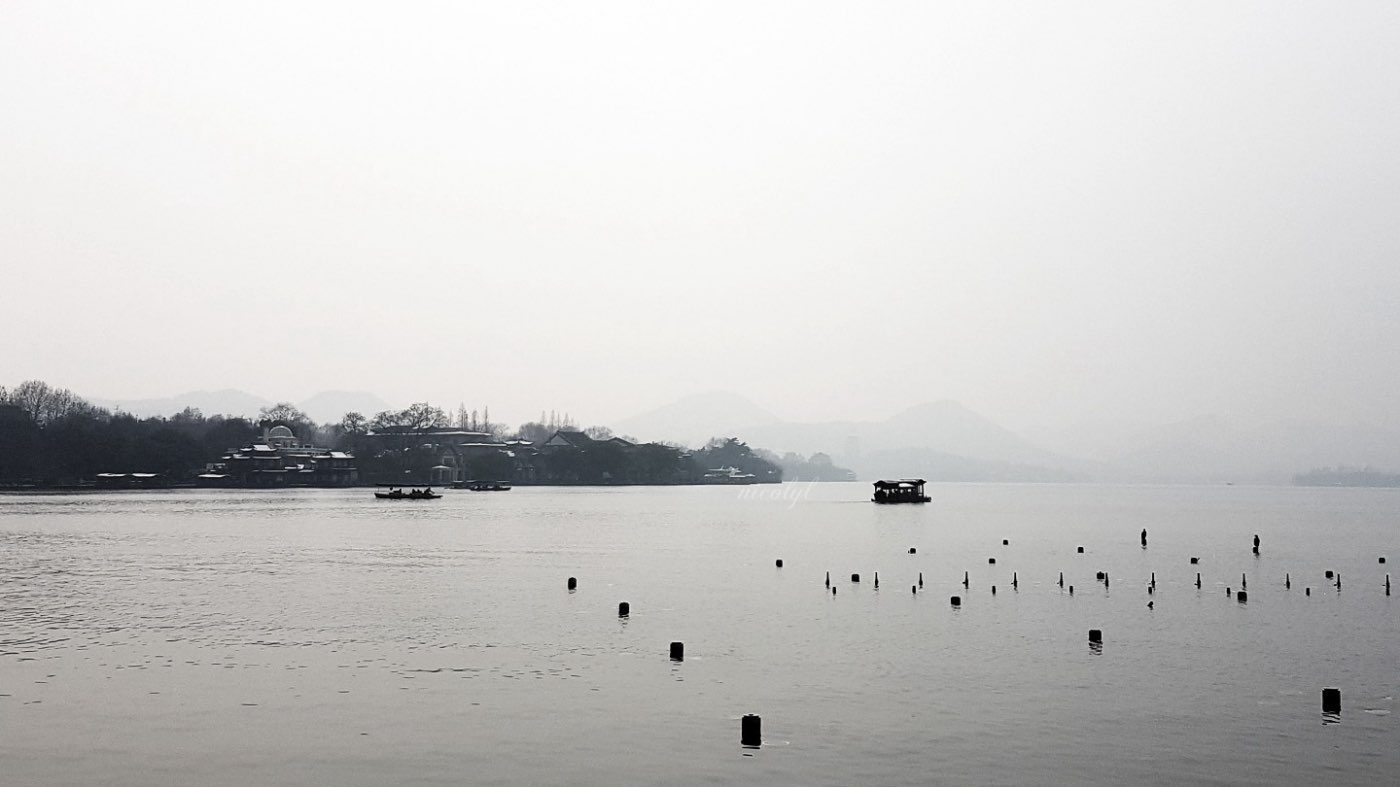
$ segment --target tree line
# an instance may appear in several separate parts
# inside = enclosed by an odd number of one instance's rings
[[[95,406],[69,390],[31,379],[10,389],[0,386],[0,486],[58,486],[84,483],[103,473],[157,473],[173,483],[188,480],[228,451],[257,440],[271,425],[287,425],[301,443],[355,454],[363,478],[401,477],[406,470],[417,475],[441,459],[424,448],[424,435],[451,426],[484,432],[494,440],[525,440],[539,446],[558,430],[576,428],[570,419],[551,414],[511,429],[458,409],[456,420],[446,410],[424,402],[372,415],[349,412],[338,423],[318,424],[291,403],[280,403],[261,409],[256,418],[205,414],[192,407],[167,417],[140,417]],[[754,450],[735,438],[717,439],[695,451],[664,443],[627,446],[608,440],[615,435],[606,427],[596,426],[581,430],[596,442],[581,450],[563,449],[537,458],[538,480],[548,483],[694,483],[710,468],[733,467],[769,482],[783,476],[774,455]],[[517,469],[505,455],[490,454],[479,460],[480,478],[508,480]],[[397,439],[369,439],[370,432],[394,435]]]

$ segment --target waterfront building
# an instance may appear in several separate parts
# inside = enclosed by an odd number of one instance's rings
[[[300,442],[290,428],[284,425],[276,425],[266,430],[261,438],[240,448],[229,450],[219,461],[206,466],[206,472],[198,477],[200,484],[210,486],[275,487],[300,486],[329,487],[351,486],[359,480],[354,455]]]

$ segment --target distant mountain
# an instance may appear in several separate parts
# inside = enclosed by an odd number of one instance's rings
[[[736,436],[743,437],[753,427],[779,423],[778,417],[746,398],[732,392],[714,391],[688,396],[667,405],[623,420],[613,425],[616,432],[647,440],[672,441],[694,446],[702,444],[712,437]]]
[[[362,391],[323,391],[297,403],[298,407],[317,423],[339,423],[346,413],[353,411],[372,418],[376,413],[391,409],[391,405],[377,395]]]
[[[237,389],[225,389],[216,391],[195,391],[163,398],[116,400],[90,399],[93,404],[112,410],[120,410],[142,418],[173,415],[189,407],[197,408],[205,415],[221,414],[231,416],[255,417],[261,408],[272,405],[271,401]]]
[[[855,468],[863,477],[909,474],[924,466],[928,477],[949,481],[934,470],[941,468],[960,478],[1014,477],[1018,480],[1043,480],[1051,476],[1064,480],[1090,472],[1093,464],[1046,451],[956,402],[945,400],[914,406],[883,421],[853,421],[804,424],[780,423],[745,430],[741,436],[752,444],[780,452],[791,451],[804,454],[820,451],[832,454],[838,463]]]

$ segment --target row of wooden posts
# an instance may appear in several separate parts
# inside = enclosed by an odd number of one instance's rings
[[[741,720],[741,744],[746,747],[761,747],[761,717],[748,713]],[[1341,697],[1340,688],[1323,688],[1322,697],[1323,713],[1330,714],[1341,714]],[[1239,591],[1226,587],[1226,597],[1233,595],[1241,603],[1247,603],[1247,573],[1242,573]],[[669,650],[670,660],[684,661],[684,643],[679,641],[672,641]],[[1087,636],[1091,645],[1102,645],[1103,633],[1101,629],[1090,629]],[[1325,579],[1335,579],[1335,586],[1341,590],[1341,577],[1339,572],[1325,570]],[[630,613],[630,602],[622,601],[618,607],[618,617],[628,617]],[[1107,571],[1098,571],[1095,578],[1109,588],[1111,581]],[[1155,594],[1156,579],[1153,571],[1146,589],[1149,595]],[[916,593],[923,587],[923,574],[919,571],[917,585],[911,585],[911,592]],[[568,577],[567,590],[577,590],[577,577]],[[832,586],[829,570],[826,574],[825,584],[835,596],[837,587]],[[1384,589],[1387,596],[1391,594],[1390,574],[1386,573]],[[950,602],[953,607],[961,606],[961,596],[950,596]],[[1253,554],[1259,554],[1260,538],[1254,535]],[[966,590],[970,585],[969,574],[965,570],[962,584]],[[1147,548],[1147,530],[1141,532],[1141,547]],[[1018,573],[1013,571],[1012,588],[1019,587]],[[1291,574],[1285,573],[1285,589],[1291,589]],[[852,573],[850,579],[854,584],[862,581],[859,573]],[[1197,571],[1195,584],[1198,589],[1202,586],[1201,573]],[[1059,572],[1058,586],[1064,588],[1064,574]],[[874,587],[879,588],[879,574],[874,572]],[[1196,566],[1200,559],[1192,556],[1189,563]],[[782,568],[785,561],[777,559],[774,566]],[[917,554],[917,547],[910,547],[907,554]],[[1077,554],[1084,554],[1085,548],[1078,545]],[[1383,556],[1378,559],[1379,564],[1385,564],[1387,559]],[[990,565],[996,564],[996,559],[992,557],[987,560]],[[991,594],[996,595],[996,585],[991,585]],[[1074,594],[1074,586],[1070,585],[1068,589],[1070,595]],[[1002,539],[1003,546],[1009,545],[1009,539]],[[1310,596],[1312,588],[1308,587],[1304,592]],[[1149,609],[1154,602],[1148,601]]]

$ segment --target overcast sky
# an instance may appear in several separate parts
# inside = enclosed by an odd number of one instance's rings
[[[612,421],[699,390],[732,389],[793,420],[881,417],[918,402],[950,397],[1016,428],[1103,419],[1150,423],[1215,411],[1265,417],[1292,415],[1400,424],[1400,2],[664,3],[76,3],[5,0],[0,22],[0,384],[37,377],[93,397],[136,398],[225,386],[292,400],[326,388],[371,390],[395,402],[490,404],[493,416],[518,422],[553,407],[589,423]]]

